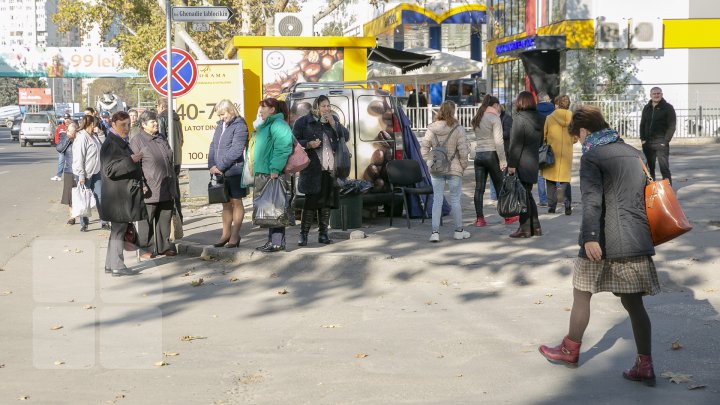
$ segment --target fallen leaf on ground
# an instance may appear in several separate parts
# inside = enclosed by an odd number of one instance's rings
[[[19,400],[24,401],[29,399],[29,396],[25,395],[26,396],[21,396],[16,399]]]
[[[187,277],[192,275],[193,273],[190,271],[188,271],[184,273],[181,277]]]
[[[688,384],[688,390],[692,390],[704,388],[707,386],[703,384]]]
[[[565,306],[564,311],[570,311],[573,309],[570,307],[566,307]]]
[[[233,282],[239,281],[238,280],[238,278],[237,277],[233,277],[228,281]]]
[[[66,363],[63,361],[58,360],[54,362],[55,363],[53,364],[57,366],[62,365]]]
[[[170,357],[177,356],[180,354],[177,352],[163,352],[163,355],[167,357]]]
[[[683,347],[682,346],[679,341],[680,340],[676,340],[672,342],[671,346],[672,350],[678,350]]]
[[[442,285],[446,286],[450,285],[449,284],[448,280],[442,280],[441,283]]]
[[[273,273],[268,277],[272,278],[276,278],[280,277],[275,273]]]
[[[363,353],[359,353],[355,355],[355,359],[356,358],[360,359],[368,357],[368,354]]]
[[[321,325],[322,328],[339,328],[342,326],[340,325],[333,324],[329,324],[327,325]]]
[[[277,294],[282,295],[288,294],[290,292],[286,289],[282,289],[284,290],[279,290],[278,289]]]
[[[67,249],[67,248],[62,251],[64,252],[70,252],[70,249]]]
[[[58,330],[63,328],[63,326],[61,325],[54,325],[56,326],[52,326],[51,329],[52,330]]]
[[[542,300],[538,300],[533,303],[537,305],[543,304],[543,301]]]
[[[717,291],[713,288],[705,288],[704,291],[709,293]]]
[[[87,310],[93,309],[96,307],[91,305],[90,305],[86,305],[82,307]]]
[[[202,256],[201,255],[200,260],[207,261],[217,261],[217,259],[212,256]]]
[[[80,254],[78,253],[82,253],[84,251],[80,249],[75,249],[75,251],[73,252]]]
[[[669,372],[665,372],[661,374],[661,377],[668,379],[671,383],[675,383],[677,384],[691,382],[692,375]]]
[[[169,365],[170,364],[164,361],[159,361],[154,363],[154,366],[158,367],[162,367],[163,366]]]
[[[8,291],[4,291],[0,293],[0,295],[4,296],[12,294],[12,291],[6,290]]]
[[[204,279],[203,278],[199,278],[199,279],[191,281],[191,285],[194,287],[196,287],[202,285],[204,283]]]
[[[184,336],[180,337],[180,340],[183,341],[189,341],[203,339],[207,339],[207,337],[202,336],[198,336],[186,335],[188,336]]]
[[[554,295],[551,293],[546,293],[546,295],[545,293],[546,297],[551,297]]]

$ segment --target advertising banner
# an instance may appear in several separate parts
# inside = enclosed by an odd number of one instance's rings
[[[0,76],[11,77],[83,77],[87,78],[98,77],[136,77],[140,76],[135,69],[121,69],[122,60],[116,48],[112,47],[75,48],[71,47],[48,47],[44,48],[11,47],[0,50]]]
[[[18,88],[18,105],[52,105],[52,93],[50,88]]]
[[[296,49],[263,49],[263,69],[262,73],[263,93],[263,98],[276,97],[287,92],[292,85],[303,82],[344,81],[344,48],[324,48]]]
[[[240,60],[232,61],[197,61],[198,75],[194,86],[188,93],[174,99],[174,108],[180,118],[183,130],[184,140],[182,149],[183,155],[183,168],[207,168],[208,154],[210,144],[219,118],[213,107],[224,98],[232,101],[238,109],[240,116],[245,116],[243,101],[244,92],[242,70],[242,64]],[[251,122],[255,117],[255,112],[253,108]]]

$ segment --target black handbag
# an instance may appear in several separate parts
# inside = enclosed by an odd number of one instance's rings
[[[539,166],[541,169],[554,164],[555,162],[554,155],[551,148],[550,144],[543,144],[539,149]]]
[[[497,207],[499,215],[505,218],[513,217],[527,212],[527,196],[526,191],[517,175],[505,175],[501,189],[497,193],[498,200],[497,203]]]
[[[341,137],[338,144],[338,150],[336,154],[335,160],[336,168],[336,177],[341,179],[345,179],[349,177],[351,169],[351,159],[352,155],[349,150],[344,140],[345,139]]]
[[[208,196],[209,204],[226,203],[230,201],[229,193],[225,179],[223,175],[216,175],[210,174],[210,181],[208,184]]]

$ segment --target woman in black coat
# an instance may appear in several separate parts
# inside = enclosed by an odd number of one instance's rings
[[[142,153],[133,154],[128,143],[128,138],[130,130],[130,118],[127,113],[122,111],[114,114],[111,120],[111,128],[100,150],[101,172],[103,186],[101,190],[101,205],[102,220],[111,222],[111,227],[105,265],[105,272],[116,276],[137,274],[125,267],[123,253],[124,237],[129,223],[147,219],[147,213],[143,193],[143,174],[140,162],[142,158]]]
[[[615,130],[610,129],[601,112],[596,107],[584,106],[576,110],[568,127],[569,134],[579,136],[583,154],[581,159],[580,180],[582,199],[582,222],[578,239],[580,250],[573,271],[573,302],[568,333],[560,345],[553,347],[542,345],[539,349],[542,355],[552,362],[574,366],[578,364],[582,339],[590,318],[590,301],[594,293],[611,292],[619,297],[630,318],[637,351],[634,366],[622,373],[626,379],[641,382],[649,386],[656,385],[651,354],[651,323],[643,302],[643,296],[657,294],[661,290],[652,256],[655,252],[645,209],[644,194],[646,179],[642,164],[642,154],[636,149],[624,143]]]
[[[319,228],[318,242],[325,244],[333,243],[327,234],[329,223],[330,209],[339,207],[339,188],[336,183],[335,162],[336,155],[340,141],[347,142],[349,138],[349,132],[332,113],[329,98],[322,94],[314,102],[310,113],[296,120],[293,127],[293,134],[301,146],[305,147],[310,160],[310,165],[299,174],[298,190],[306,195],[301,217],[301,229],[298,246],[306,246],[309,232],[317,211]]]
[[[538,217],[538,210],[532,194],[533,184],[537,183],[539,167],[539,151],[543,138],[544,118],[538,114],[535,99],[529,91],[521,91],[518,96],[515,104],[517,112],[513,117],[507,160],[508,164],[508,175],[517,175],[526,190],[528,208],[525,214],[520,214],[520,225],[517,231],[509,235],[513,238],[537,236],[541,236],[542,232]]]

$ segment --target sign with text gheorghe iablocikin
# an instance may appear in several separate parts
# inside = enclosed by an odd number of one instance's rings
[[[197,79],[192,89],[187,93],[174,99],[174,108],[180,118],[183,130],[184,140],[182,149],[183,157],[183,168],[207,168],[208,154],[209,148],[217,123],[220,119],[215,110],[215,105],[223,99],[227,99],[233,102],[238,110],[239,115],[245,118],[245,108],[243,104],[244,87],[243,82],[242,64],[240,60],[206,60],[196,62],[198,70]],[[251,116],[245,120],[254,121],[256,110],[251,108]]]

